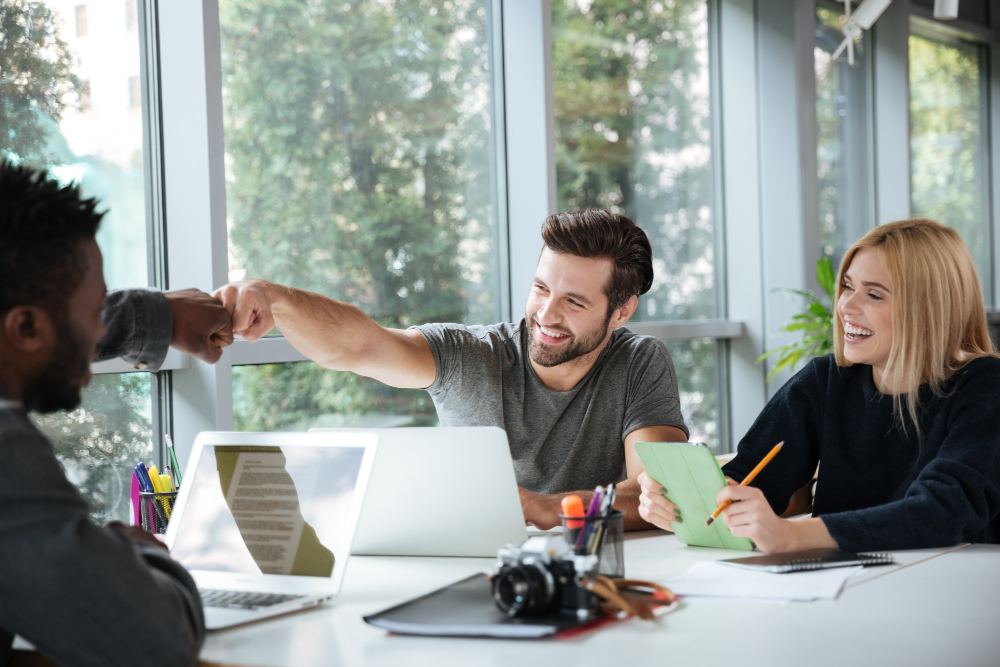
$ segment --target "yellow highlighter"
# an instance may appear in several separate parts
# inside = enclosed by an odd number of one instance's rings
[[[156,466],[153,465],[148,468],[148,472],[149,476],[154,488],[154,493],[162,493],[163,491],[161,485],[160,476]]]
[[[154,488],[154,492],[159,493],[165,493],[170,491],[169,485],[165,487],[163,486],[162,477],[154,464],[148,470],[149,476]],[[169,502],[166,498],[160,498],[159,501],[164,510],[165,516],[169,520],[171,516],[171,510]]]
[[[170,476],[167,474],[160,473],[159,477],[160,477],[161,486],[165,492],[173,492],[174,488]]]

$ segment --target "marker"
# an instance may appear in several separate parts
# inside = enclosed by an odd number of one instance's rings
[[[133,469],[139,482],[142,492],[151,493],[155,492],[155,489],[152,484],[145,465],[140,460]]]
[[[565,517],[585,517],[583,502],[580,496],[573,494],[567,496],[562,499],[561,504],[562,512]],[[567,520],[566,525],[567,529],[578,529],[584,525],[584,521],[577,521]]]
[[[592,518],[598,513],[603,495],[603,487],[597,485],[593,495],[586,514],[586,518]],[[576,542],[576,548],[585,547],[589,534],[593,528],[593,522],[586,522],[587,525],[581,530]]]
[[[780,441],[746,477],[739,486],[747,486],[752,481],[774,457],[781,449],[784,441]],[[726,500],[716,509],[706,522],[706,525],[711,525],[718,516],[734,501],[730,500]]]

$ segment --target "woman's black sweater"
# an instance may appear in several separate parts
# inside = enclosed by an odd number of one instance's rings
[[[941,396],[935,396],[926,385],[921,388],[920,441],[908,416],[905,429],[894,416],[892,397],[879,392],[873,382],[871,365],[837,366],[832,355],[812,360],[774,395],[740,443],[737,456],[723,468],[726,474],[739,481],[782,439],[786,445],[754,481],[778,515],[786,509],[792,494],[809,481],[820,463],[813,508],[841,549],[855,551],[941,547],[966,542],[1000,543],[1000,358],[979,358],[968,363],[946,382]]]

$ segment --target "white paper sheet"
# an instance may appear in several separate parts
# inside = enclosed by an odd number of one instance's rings
[[[712,561],[704,561],[696,564],[683,574],[661,582],[677,595],[713,597],[740,598],[777,601],[805,601],[825,599],[836,599],[848,578],[863,569],[861,566],[778,574],[748,570],[729,566]]]

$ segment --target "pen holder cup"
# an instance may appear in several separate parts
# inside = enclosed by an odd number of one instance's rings
[[[624,511],[614,510],[606,517],[570,517],[560,514],[563,524],[563,536],[567,544],[573,552],[581,555],[597,553],[599,557],[599,573],[610,578],[623,578],[625,574],[624,551]]]
[[[177,491],[161,493],[147,493],[142,491],[139,495],[140,513],[142,528],[148,532],[161,534],[165,533],[177,495]]]

